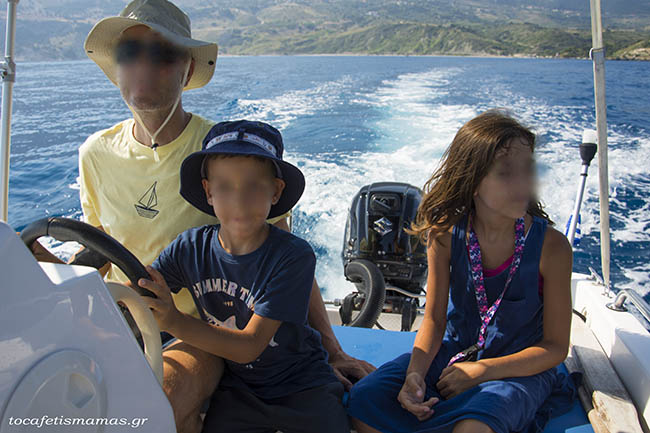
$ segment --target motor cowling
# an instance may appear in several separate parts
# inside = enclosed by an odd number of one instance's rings
[[[373,327],[385,306],[391,311],[402,314],[402,330],[410,330],[414,320],[419,303],[417,296],[422,294],[427,275],[426,246],[415,236],[406,232],[415,219],[422,196],[421,189],[408,184],[395,182],[383,182],[363,186],[354,197],[350,207],[346,224],[342,254],[343,263],[346,279],[355,284],[357,290],[351,293],[342,301],[340,310],[341,320],[344,325],[367,327]]]
[[[423,195],[419,188],[405,183],[391,182],[382,182],[363,186],[353,198],[346,224],[342,255],[344,269],[352,260],[363,259],[372,262],[379,268],[387,283],[418,294],[426,283],[427,269],[426,247],[416,236],[408,234],[405,230],[415,219]]]

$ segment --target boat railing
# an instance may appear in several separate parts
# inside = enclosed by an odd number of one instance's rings
[[[610,298],[614,297],[614,300],[606,305],[610,310],[621,312],[627,312],[628,310],[624,305],[626,300],[629,300],[636,308],[648,323],[650,325],[650,306],[637,291],[630,289],[621,289],[617,292],[612,291],[610,286],[606,286],[602,277],[591,267],[589,267],[591,278],[595,280],[596,284],[605,287],[602,294]]]
[[[613,302],[607,304],[607,306],[610,310],[622,312],[628,310],[624,305],[626,300],[629,300],[638,310],[648,323],[650,323],[650,306],[643,298],[640,294],[633,290],[629,289],[621,289],[618,293]]]

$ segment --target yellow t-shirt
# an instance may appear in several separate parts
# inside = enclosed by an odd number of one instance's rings
[[[163,249],[182,232],[190,228],[219,222],[216,217],[208,215],[189,204],[180,194],[180,169],[182,161],[193,152],[201,150],[203,139],[215,123],[194,114],[185,129],[175,140],[154,150],[138,142],[133,135],[134,119],[129,119],[91,135],[79,149],[80,199],[85,222],[95,226],[100,226],[129,250],[145,265],[151,264]],[[178,308],[187,313],[196,314],[196,310],[191,296],[187,290],[182,290],[174,299]],[[129,281],[124,273],[112,265],[105,279],[123,282]],[[284,215],[271,221],[275,222],[285,217]]]

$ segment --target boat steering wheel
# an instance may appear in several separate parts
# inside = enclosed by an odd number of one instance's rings
[[[100,254],[123,271],[132,284],[132,289],[121,284],[108,282],[107,286],[116,303],[121,302],[128,308],[138,329],[141,333],[144,344],[144,354],[158,380],[162,385],[162,373],[163,367],[160,331],[152,313],[142,301],[140,296],[156,297],[153,293],[139,286],[137,281],[141,278],[150,278],[149,274],[139,260],[119,242],[106,233],[86,223],[74,219],[59,217],[41,219],[29,224],[19,235],[29,249],[33,243],[42,236],[49,236],[61,242],[74,241],[95,252]]]

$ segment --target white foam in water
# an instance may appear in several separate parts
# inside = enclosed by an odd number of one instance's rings
[[[312,88],[301,90],[291,91],[276,97],[252,100],[240,99],[238,104],[242,112],[242,116],[252,120],[260,120],[273,121],[273,125],[279,129],[286,128],[291,122],[300,117],[310,115],[320,110],[325,110],[340,101],[342,93],[349,87],[352,81],[348,76],[338,80],[324,83]]]
[[[324,296],[327,300],[342,297],[350,291],[350,285],[345,280],[340,256],[348,207],[353,196],[365,184],[383,181],[401,181],[421,187],[434,170],[443,152],[459,127],[477,113],[471,107],[460,105],[435,105],[434,100],[446,95],[448,80],[461,70],[456,68],[401,75],[395,80],[385,80],[380,88],[370,94],[358,93],[349,103],[378,108],[385,115],[375,124],[365,125],[377,132],[378,138],[370,147],[378,150],[340,154],[294,154],[287,152],[285,159],[300,166],[306,176],[307,186],[299,205],[299,211],[305,214],[310,223],[308,228],[299,234],[309,240],[316,249],[326,252],[318,256],[317,279],[325,291]],[[342,102],[342,94],[354,84],[349,76],[338,80],[324,83],[309,89],[288,92],[275,97],[256,100],[239,100],[241,115],[252,119],[268,121],[283,129],[299,118],[328,110]]]
[[[69,185],[69,188],[74,190],[76,191],[80,191],[80,178],[78,175],[75,180],[75,183]]]
[[[70,242],[62,243],[58,241],[51,237],[43,237],[38,240],[43,246],[53,252],[59,258],[66,262],[82,247],[81,244],[74,242]]]
[[[540,194],[552,219],[561,231],[573,208],[580,170],[579,144],[585,127],[592,126],[593,120],[588,119],[586,124],[574,123],[574,111],[584,107],[550,106],[539,100],[492,87],[485,89],[485,100],[491,102],[483,106],[443,105],[435,101],[446,93],[445,83],[460,71],[447,69],[415,74],[407,74],[386,82],[372,94],[359,96],[353,101],[358,104],[373,105],[385,109],[386,117],[370,127],[379,132],[376,152],[354,153],[336,163],[331,163],[327,155],[296,159],[307,175],[308,187],[299,206],[314,222],[304,235],[314,245],[327,251],[319,259],[317,276],[325,290],[324,297],[330,299],[342,297],[352,289],[343,276],[340,254],[347,209],[352,197],[362,185],[378,181],[400,181],[422,186],[432,172],[454,135],[462,124],[485,109],[506,106],[525,123],[532,126],[543,142],[537,149],[537,158],[540,169]],[[650,140],[640,138],[635,149],[619,146],[629,138],[615,130],[609,129],[609,166],[612,201],[616,201],[616,189],[626,183],[633,183],[637,188],[650,195],[650,187],[634,180],[647,175],[644,168],[650,165]],[[650,241],[650,235],[646,228],[650,222],[650,203],[624,214],[612,213],[612,220],[617,219],[623,223],[622,229],[612,229],[612,242]],[[587,182],[582,212],[582,236],[597,234],[599,229],[598,180],[597,175],[598,163],[595,157]],[[642,292],[647,291],[650,268],[650,264],[624,270],[624,275],[632,281],[619,287],[633,287]],[[593,266],[599,270],[600,259],[596,255]],[[612,261],[616,260],[613,248]]]
[[[374,108],[381,113],[380,119],[363,125],[376,133],[377,139],[369,147],[373,150],[343,154],[304,154],[286,153],[287,160],[300,166],[307,178],[307,186],[296,213],[310,224],[298,234],[304,237],[320,252],[316,277],[324,290],[324,299],[343,298],[353,287],[345,281],[340,257],[348,208],[353,196],[362,185],[382,181],[401,181],[421,187],[430,176],[458,129],[468,120],[488,108],[507,107],[525,123],[533,127],[543,141],[536,151],[540,175],[540,195],[558,229],[562,230],[573,208],[581,164],[578,148],[584,129],[594,127],[593,115],[589,113],[583,121],[576,123],[576,112],[584,112],[584,107],[550,106],[541,100],[515,93],[503,85],[488,83],[478,93],[481,100],[486,102],[478,106],[447,104],[446,98],[451,80],[463,75],[463,69],[448,68],[401,75],[393,80],[384,81],[380,87],[370,92],[358,92],[348,103]],[[646,169],[650,164],[650,138],[637,138],[636,147],[625,142],[631,138],[609,126],[609,160],[611,203],[627,212],[613,212],[611,218],[618,228],[612,230],[612,255],[615,262],[616,242],[650,242],[650,202],[637,209],[627,209],[625,202],[617,198],[617,189],[630,184],[643,201],[650,195],[650,180]],[[283,129],[302,117],[330,110],[343,103],[343,95],[355,86],[352,78],[344,77],[338,80],[323,83],[308,89],[292,91],[267,99],[237,101],[243,117],[267,121]],[[583,237],[598,234],[598,162],[596,157],[592,162],[581,213]],[[632,287],[645,294],[649,288],[650,264],[638,264],[631,268],[624,268],[624,275],[631,281],[619,287]],[[76,251],[77,246],[69,243],[58,247],[65,257]],[[600,269],[600,257],[594,257],[594,268]]]
[[[362,185],[382,181],[401,181],[421,187],[436,167],[442,154],[462,124],[487,108],[507,107],[525,123],[532,126],[540,137],[554,136],[554,140],[547,140],[538,148],[537,157],[540,170],[540,193],[550,215],[562,229],[573,207],[580,168],[580,158],[577,148],[585,128],[594,125],[573,123],[573,110],[583,110],[583,107],[549,106],[542,101],[516,94],[503,86],[487,84],[480,99],[490,102],[479,106],[442,104],[441,99],[448,94],[449,82],[464,71],[456,67],[402,75],[393,80],[387,80],[371,93],[359,93],[349,102],[367,107],[375,107],[384,114],[375,124],[363,125],[377,132],[378,137],[371,147],[375,151],[355,152],[347,155],[333,154],[287,154],[288,160],[301,166],[307,178],[307,187],[298,208],[311,223],[301,234],[320,251],[317,275],[326,299],[341,298],[351,290],[350,284],[345,281],[340,256],[348,207],[353,196]],[[332,108],[341,101],[340,93],[354,84],[347,78],[325,83],[309,89],[289,92],[273,98],[238,101],[245,116],[273,122],[283,129],[299,118]],[[610,183],[614,201],[617,186],[633,180],[635,176],[645,175],[642,168],[648,166],[650,142],[641,140],[635,150],[617,148],[627,137],[610,130]],[[613,241],[648,241],[650,237],[643,227],[648,224],[648,206],[621,216],[615,213],[612,217],[624,220],[624,229],[612,231]],[[597,158],[595,158],[587,182],[582,213],[582,234],[587,235],[598,230],[598,207]],[[647,284],[649,270],[642,267],[624,271],[632,285]],[[639,162],[630,167],[630,159]]]
[[[628,209],[627,203],[617,199],[617,190],[625,186],[632,187],[643,200],[650,195],[650,184],[638,181],[647,177],[647,168],[650,164],[650,139],[639,139],[636,147],[622,146],[630,138],[610,128],[608,135],[608,162],[610,193],[610,218],[612,246],[611,253],[612,264],[618,261],[616,245],[625,242],[650,242],[650,237],[647,228],[650,223],[650,206],[647,202],[640,209]],[[544,145],[538,158],[548,169],[547,175],[541,178],[542,185],[541,194],[545,199],[550,213],[561,230],[572,210],[578,183],[578,176],[580,159],[576,148],[568,148],[567,143],[575,144],[582,125],[573,125],[569,123],[562,135],[562,140]],[[587,182],[585,196],[581,211],[582,221],[581,228],[583,239],[585,235],[599,236],[599,208],[598,159],[594,157]],[[650,262],[632,269],[622,266],[623,273],[631,282],[617,284],[617,288],[632,288],[646,294],[650,286]],[[600,256],[593,256],[594,268],[600,269]],[[542,124],[539,129],[549,130],[553,124]],[[611,209],[615,204],[619,211]]]
[[[58,257],[67,262],[81,247],[81,244],[74,242],[68,242],[64,243],[57,241],[50,237],[44,237],[39,240],[39,242],[54,253]],[[67,186],[78,193],[80,189],[80,178],[78,175],[73,184]]]
[[[326,254],[319,257],[317,279],[325,289],[324,298],[329,299],[342,298],[353,289],[345,279],[340,257],[343,240],[343,234],[349,205],[353,196],[362,186],[373,182],[388,181],[406,182],[421,187],[430,176],[439,162],[440,157],[461,125],[476,113],[471,107],[460,105],[435,106],[432,101],[446,94],[445,83],[458,71],[454,70],[436,70],[421,74],[407,74],[390,81],[385,81],[380,89],[369,95],[358,95],[354,103],[379,107],[385,112],[385,117],[370,127],[380,135],[376,143],[377,152],[357,152],[340,158],[336,163],[329,162],[331,155],[311,155],[307,158],[296,158],[307,177],[307,188],[300,202],[300,210],[308,215],[314,223],[304,235],[314,246],[326,249]]]

